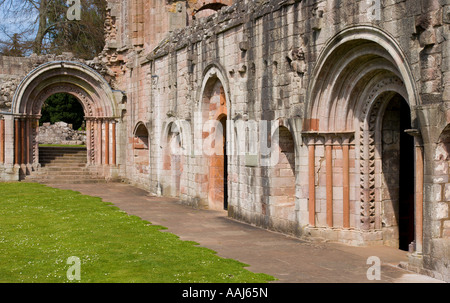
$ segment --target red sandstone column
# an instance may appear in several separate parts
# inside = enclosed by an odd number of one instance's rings
[[[102,121],[101,119],[97,119],[96,121],[97,125],[97,137],[98,135],[97,141],[98,155],[98,159],[97,164],[102,164]]]
[[[0,122],[0,163],[5,163],[5,123],[4,119],[1,119]]]
[[[414,137],[415,151],[415,239],[416,247],[415,252],[418,254],[422,254],[423,242],[423,197],[424,175],[423,151],[422,140],[420,133],[417,129],[411,129],[404,131]]]
[[[315,192],[315,142],[314,138],[309,138],[308,147],[308,158],[309,162],[308,166],[309,196],[308,206],[309,210],[309,225],[314,226],[315,226],[315,205],[316,201]]]
[[[88,164],[92,164],[91,161],[91,124],[91,120],[86,118],[86,142],[87,154],[88,160],[87,158]]]
[[[25,121],[23,118],[20,122],[21,127],[20,125],[21,130],[20,134],[21,138],[21,146],[22,144],[21,152],[21,156],[20,154],[21,159],[20,164],[25,164],[26,152],[27,146],[26,142],[25,129]]]
[[[345,228],[349,228],[350,226],[350,215],[349,182],[349,138],[344,138],[343,147],[343,227]]]
[[[114,120],[112,123],[112,165],[116,165],[116,124]]]
[[[415,208],[416,212],[416,219],[415,223],[416,231],[416,253],[420,254],[422,253],[423,233],[423,173],[424,175],[423,166],[423,148],[421,144],[421,140],[419,131],[414,136],[414,141],[416,148],[416,204]]]
[[[33,139],[35,139],[34,144],[33,159],[33,163],[39,164],[39,143],[37,139],[37,135],[39,134],[39,119],[35,118],[37,119],[34,119],[34,130]]]
[[[423,154],[423,150],[420,144],[419,139],[416,135],[415,139],[416,143],[416,197],[415,201],[416,205],[415,204],[416,212],[415,218],[416,248],[416,253],[422,253],[423,235],[423,195],[424,175]]]
[[[105,121],[105,153],[104,151],[105,160],[104,164],[109,165],[109,121]]]
[[[25,163],[23,164],[30,164],[30,150],[31,142],[30,138],[31,122],[29,118],[28,117],[25,121],[25,138],[24,140],[26,144],[25,147]]]
[[[325,145],[326,167],[326,219],[328,227],[333,227],[333,174],[332,163],[333,165],[332,156],[332,138],[327,136]]]
[[[14,162],[15,164],[19,164],[20,146],[20,128],[19,119],[15,119],[15,136],[14,153],[15,157]]]

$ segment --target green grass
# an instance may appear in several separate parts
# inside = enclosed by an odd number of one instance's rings
[[[40,184],[16,183],[0,183],[0,283],[19,282],[34,282],[57,283],[70,282],[66,275],[72,264],[67,264],[68,257],[75,256],[81,259],[81,283],[107,283],[112,282],[129,283],[133,282],[146,283],[198,283],[248,282],[257,283],[273,280],[270,275],[253,273],[243,268],[247,265],[234,260],[219,257],[210,249],[199,247],[197,243],[180,240],[176,235],[162,231],[164,227],[154,225],[135,216],[130,216],[111,204],[94,197],[86,196],[74,191],[54,189]]]

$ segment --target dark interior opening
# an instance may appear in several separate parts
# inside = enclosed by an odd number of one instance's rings
[[[414,147],[414,141],[413,137],[404,132],[411,127],[410,109],[406,102],[403,98],[399,98],[400,106],[400,151],[399,190],[399,249],[408,251],[410,245],[414,240],[415,235],[414,222],[414,199],[415,185],[414,178],[415,174]]]
[[[223,133],[223,147],[224,167],[224,210],[228,210],[228,163],[227,150],[226,141],[227,143],[226,136],[227,133],[226,124],[227,119],[225,115],[220,121],[222,125]]]

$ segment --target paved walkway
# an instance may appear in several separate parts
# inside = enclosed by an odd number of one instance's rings
[[[254,272],[261,272],[277,277],[278,282],[293,283],[348,283],[360,283],[371,282],[394,283],[410,282],[419,283],[432,283],[441,281],[400,269],[396,266],[402,261],[408,261],[405,252],[387,247],[352,247],[345,245],[330,243],[312,243],[238,222],[227,217],[226,212],[196,209],[183,205],[179,201],[166,198],[152,197],[145,191],[128,185],[117,183],[109,184],[66,184],[48,185],[56,188],[75,190],[83,194],[100,197],[105,201],[111,202],[129,214],[138,216],[153,224],[167,227],[168,231],[178,235],[181,239],[194,241],[217,252],[219,256],[234,259],[250,265],[248,269]],[[378,256],[382,263],[380,281],[368,281],[366,273],[370,266],[365,263],[370,256]]]

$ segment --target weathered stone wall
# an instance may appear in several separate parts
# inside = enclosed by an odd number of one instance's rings
[[[386,108],[395,96],[401,96],[410,107],[416,159],[423,153],[424,172],[415,171],[416,182],[423,177],[424,184],[415,190],[415,199],[423,210],[423,220],[416,222],[423,234],[410,257],[411,267],[450,282],[448,263],[450,247],[449,241],[447,128],[450,123],[450,2],[443,0],[323,1],[304,0],[178,1],[109,0],[106,47],[97,59],[84,63],[98,72],[122,98],[118,101],[117,130],[117,168],[122,177],[159,195],[175,196],[192,205],[220,209],[219,201],[227,189],[229,216],[246,222],[304,237],[318,237],[355,245],[385,244],[396,246],[398,241],[395,218],[396,196],[386,197],[387,188],[398,188],[395,166],[387,167],[386,153],[391,146],[396,151],[397,145],[383,146],[383,141],[391,142],[381,126]],[[9,115],[13,93],[23,77],[33,68],[46,62],[67,58],[34,57],[25,59],[0,58],[0,104],[5,120],[5,146],[14,146],[14,119]],[[227,150],[227,187],[217,187],[222,180],[224,156],[207,154],[225,135],[217,136],[218,123],[225,115],[228,120],[226,142],[243,142]],[[106,125],[100,116],[92,120],[94,138],[100,142],[89,142],[100,164],[105,141]],[[282,129],[285,146],[271,145],[274,129]],[[195,17],[197,9],[213,4],[223,7],[216,13],[206,10]],[[265,139],[268,143],[271,157],[262,156]],[[12,167],[13,157],[5,150],[5,163]],[[263,131],[263,123],[274,123],[272,131]],[[250,131],[252,123],[256,123],[256,132]],[[6,174],[0,165],[0,176]],[[142,135],[143,126],[149,136]],[[208,126],[206,120],[216,123]]]
[[[273,188],[274,177],[267,168],[261,165],[261,158],[230,155],[228,159],[228,183],[229,215],[247,222],[270,228],[277,217],[294,218],[295,231],[285,225],[284,231],[298,234],[318,236],[353,244],[383,243],[383,232],[360,233],[356,232],[360,227],[360,152],[356,141],[350,141],[349,156],[349,229],[344,228],[342,203],[343,187],[341,175],[344,169],[343,138],[330,142],[333,167],[331,174],[333,202],[333,229],[329,229],[327,187],[326,138],[317,143],[315,152],[316,198],[316,224],[324,228],[302,231],[308,224],[309,207],[308,172],[308,147],[303,143],[304,119],[311,101],[313,83],[319,80],[314,77],[321,68],[317,65],[330,55],[336,56],[329,43],[334,36],[347,29],[369,27],[381,32],[380,39],[370,40],[382,47],[388,47],[384,41],[390,40],[405,58],[392,57],[392,62],[405,83],[413,119],[411,128],[420,128],[423,137],[425,157],[425,184],[433,182],[430,178],[431,157],[429,144],[434,146],[440,131],[449,121],[438,113],[448,99],[449,73],[448,40],[449,4],[442,1],[407,0],[403,1],[385,1],[379,7],[359,1],[241,1],[205,18],[189,21],[189,27],[170,28],[170,15],[166,7],[156,4],[156,11],[148,7],[149,16],[158,11],[159,21],[149,19],[150,27],[143,21],[142,41],[137,52],[128,52],[127,60],[129,69],[124,75],[130,79],[123,88],[133,100],[126,111],[130,114],[129,134],[138,121],[148,122],[150,137],[150,189],[161,194],[175,193],[189,203],[208,206],[209,180],[207,159],[192,152],[183,156],[183,169],[177,173],[164,168],[165,146],[164,137],[172,121],[187,121],[192,127],[183,135],[195,142],[196,111],[201,114],[206,110],[202,104],[207,93],[205,88],[210,81],[219,81],[225,90],[227,118],[236,121],[281,121],[289,130],[295,143],[295,201],[293,209],[285,216],[274,204],[277,189]],[[448,270],[442,266],[436,269],[431,265],[436,260],[441,260],[445,254],[438,253],[425,235],[423,257],[429,261],[428,268],[442,274],[448,281]],[[425,192],[424,234],[429,236],[433,223],[432,206],[426,203],[432,198]],[[341,51],[341,57],[353,51],[350,41]],[[180,190],[165,189],[175,186],[170,175],[177,175],[176,187]],[[266,215],[268,209],[278,212],[277,216]],[[134,172],[127,170],[127,177],[133,179]],[[173,32],[155,45],[169,30]],[[139,29],[135,29],[135,37],[139,39]],[[446,223],[439,220],[443,232]],[[175,7],[183,0],[169,4]],[[352,42],[356,48],[361,40]]]

